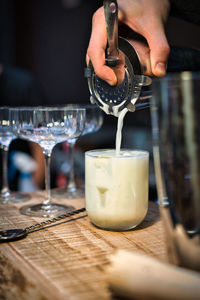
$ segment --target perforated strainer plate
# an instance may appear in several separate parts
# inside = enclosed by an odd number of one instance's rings
[[[100,106],[107,114],[111,114],[117,116],[122,109],[128,106],[131,101],[135,102],[140,95],[141,89],[142,87],[138,81],[139,76],[136,79],[135,75],[141,74],[140,63],[137,54],[134,50],[130,43],[123,38],[119,37],[119,47],[120,51],[124,54],[125,60],[125,64],[124,68],[125,72],[125,77],[123,82],[118,86],[111,86],[107,83],[101,79],[95,74],[92,64],[90,63],[89,68],[86,69],[86,73],[85,75],[88,79],[88,84],[91,96],[91,102],[93,102]]]
[[[95,73],[92,80],[93,82],[93,89],[95,96],[96,99],[102,104],[106,104],[108,108],[108,113],[109,113],[113,114],[114,112],[113,108],[120,107],[121,109],[126,106],[126,104],[130,102],[132,94],[132,87],[130,75],[128,73],[126,69],[125,71],[125,77],[123,82],[118,86],[111,86],[107,83],[98,77],[97,77]]]
[[[127,75],[126,73],[123,83],[116,87],[111,86],[96,76],[95,77],[95,83],[94,81],[95,89],[95,93],[97,97],[103,100],[112,104],[117,105],[121,104],[124,100],[125,99],[127,99],[128,95],[130,92],[130,85],[128,81]]]

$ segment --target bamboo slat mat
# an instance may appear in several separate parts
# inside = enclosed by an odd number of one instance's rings
[[[101,299],[111,299],[112,297],[109,290],[106,285],[104,266],[109,263],[109,255],[119,248],[142,252],[164,261],[168,260],[165,247],[164,232],[160,218],[158,208],[155,203],[150,202],[148,213],[143,223],[134,230],[123,232],[114,232],[102,230],[92,225],[89,220],[85,212],[66,220],[62,220],[58,226],[51,226],[48,228],[31,233],[24,239],[13,242],[0,244],[0,299],[32,299],[37,300],[54,299],[76,299],[80,300]],[[18,207],[31,203],[41,202],[44,196],[43,192],[33,193],[30,202],[14,205],[0,205],[0,230],[12,228],[22,228],[46,220],[43,218],[35,218],[19,214]],[[57,200],[55,202],[69,204],[79,208],[84,206],[84,199],[77,199],[73,200]]]

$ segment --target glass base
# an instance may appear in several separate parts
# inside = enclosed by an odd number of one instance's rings
[[[130,231],[137,227],[141,222],[137,223],[137,224],[125,226],[115,225],[116,226],[110,224],[110,226],[108,225],[105,226],[105,225],[99,223],[93,222],[94,221],[90,219],[92,226],[93,225],[98,228],[103,230],[117,232]],[[90,216],[88,217],[90,218]]]
[[[28,206],[24,206],[20,208],[20,213],[24,214],[25,215],[36,217],[56,217],[69,212],[75,209],[73,206],[62,205],[58,204],[47,204],[49,205],[42,204],[38,204],[36,205]]]
[[[57,188],[52,190],[52,195],[54,198],[61,199],[61,198],[70,199],[84,198],[85,196],[85,189],[83,188],[78,188],[74,187],[70,188],[68,187],[66,188]]]
[[[136,225],[135,225],[127,227],[121,228],[109,227],[105,227],[94,224],[96,223],[91,222],[94,226],[100,229],[102,229],[108,231],[118,232],[129,231],[133,230],[133,229],[139,225],[140,224]]]
[[[18,192],[9,192],[11,193],[1,194],[0,197],[0,204],[8,204],[6,203],[10,204],[19,203],[27,201],[31,199],[31,196],[29,194],[25,194]]]

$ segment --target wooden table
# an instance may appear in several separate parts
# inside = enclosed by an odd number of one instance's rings
[[[165,247],[164,232],[160,218],[158,208],[155,203],[150,202],[148,214],[144,221],[137,229],[124,232],[117,232],[105,231],[95,227],[90,222],[86,213],[82,213],[78,216],[71,217],[70,220],[62,220],[60,226],[52,226],[48,228],[31,233],[24,239],[13,242],[0,244],[0,299],[34,299],[47,300],[72,299],[84,300],[112,299],[111,294],[106,284],[104,266],[109,263],[109,255],[119,248],[142,252],[164,261],[168,260]],[[31,217],[19,214],[18,207],[29,203],[13,205],[0,205],[0,229],[22,228],[44,220],[44,219]],[[74,199],[72,200],[60,200],[55,202],[70,204],[77,208],[84,207],[84,199]],[[32,195],[30,202],[36,203],[42,201],[44,192],[37,192]]]

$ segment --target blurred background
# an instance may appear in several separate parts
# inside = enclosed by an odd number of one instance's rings
[[[89,93],[87,81],[84,77],[85,57],[90,35],[92,15],[96,9],[102,5],[102,1],[84,0],[0,0],[0,95],[1,105],[40,105],[45,104],[52,105],[72,103],[89,104]],[[122,147],[126,148],[150,150],[150,197],[155,198],[155,184],[152,160],[152,150],[150,120],[150,112],[148,109],[127,114],[124,121]],[[104,123],[99,131],[79,138],[75,147],[75,172],[78,184],[84,181],[84,151],[99,148],[114,148],[117,125],[117,118],[104,113]],[[59,145],[55,147],[52,163],[52,187],[63,186],[67,184],[68,171],[66,166],[64,177],[61,171],[64,162],[67,167],[67,146]],[[40,162],[41,169],[43,158],[40,149],[23,141],[13,140],[10,149],[9,163],[13,168],[13,152],[18,151],[23,151],[32,157],[36,156],[36,160]],[[20,170],[11,168],[10,177],[10,187],[14,190],[19,189],[19,176]],[[41,176],[35,175],[36,188],[44,188],[44,183]]]

